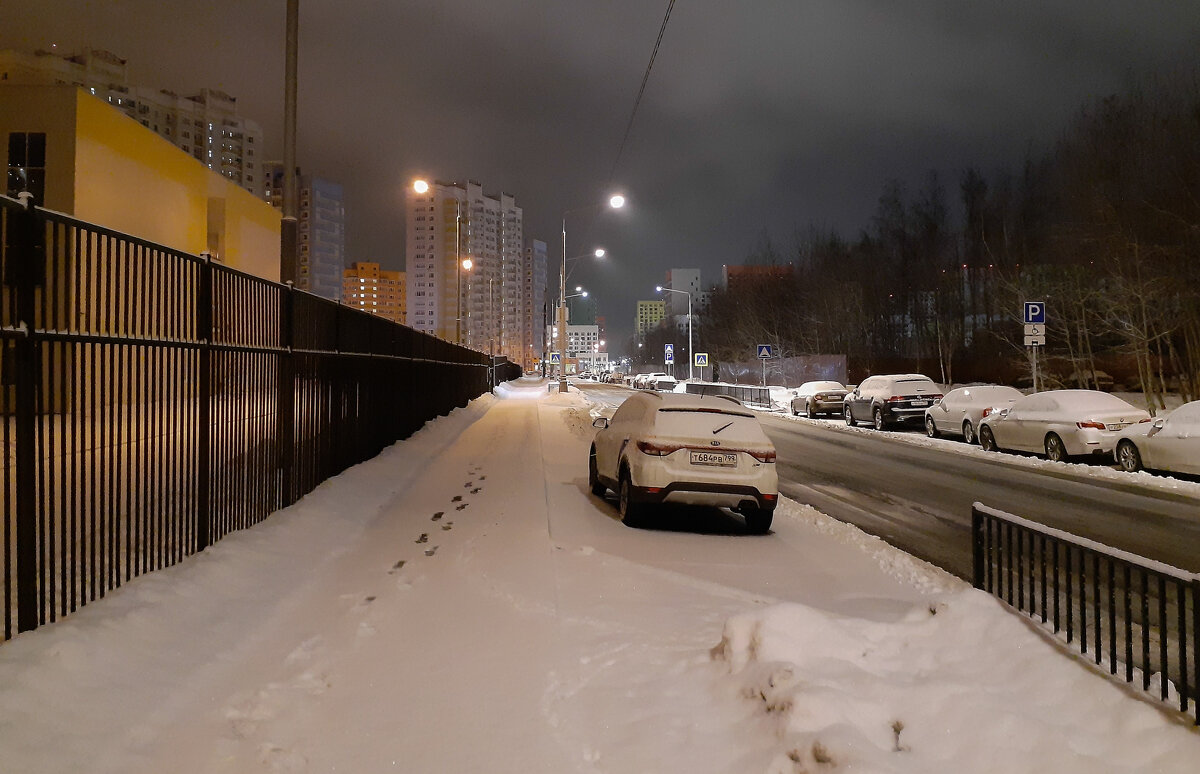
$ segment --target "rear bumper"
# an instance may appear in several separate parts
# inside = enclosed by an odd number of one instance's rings
[[[928,407],[898,408],[884,404],[881,407],[884,420],[890,423],[921,423],[924,421],[925,413]]]
[[[635,486],[630,489],[633,502],[649,504],[674,503],[738,508],[748,501],[752,501],[756,507],[764,511],[773,511],[778,501],[778,495],[774,493],[763,493],[753,486],[709,483],[705,482],[674,482],[664,487],[645,487]]]

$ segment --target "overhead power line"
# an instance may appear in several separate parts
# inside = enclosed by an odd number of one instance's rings
[[[675,0],[669,0],[665,15],[633,106],[629,120],[610,173],[609,183],[613,180],[628,140],[644,93],[675,2]]]

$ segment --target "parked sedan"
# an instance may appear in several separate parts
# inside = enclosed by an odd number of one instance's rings
[[[1151,423],[1139,423],[1126,428],[1120,432],[1114,451],[1114,457],[1123,470],[1133,472],[1144,468],[1156,470],[1200,475],[1200,401],[1193,401],[1182,406],[1163,418],[1157,418]]]
[[[1092,390],[1054,390],[1034,394],[1017,400],[1011,407],[989,415],[980,421],[979,432],[981,446],[987,451],[1010,450],[1039,453],[1054,461],[1064,461],[1071,456],[1102,454],[1110,454],[1116,445],[1120,431],[1131,425],[1150,420],[1149,414],[1108,393]]]
[[[610,419],[602,417],[593,422],[598,429],[589,454],[589,484],[592,493],[600,497],[610,488],[618,493],[620,513],[625,524],[636,525],[650,506],[665,502],[733,508],[744,516],[749,532],[768,532],[778,498],[775,447],[762,429],[755,414],[733,398],[672,393],[639,392],[626,399]]]
[[[845,397],[849,391],[844,385],[836,381],[811,381],[803,384],[795,390],[795,395],[791,401],[791,412],[795,417],[802,411],[810,417],[831,413],[842,413]]]
[[[876,430],[882,430],[891,425],[908,423],[915,424],[922,422],[925,410],[943,397],[940,388],[927,377],[920,374],[898,374],[894,375],[880,375],[868,377],[846,396],[844,403],[844,417],[847,425],[853,426],[859,421],[869,418]]]
[[[925,411],[925,425],[927,435],[932,438],[944,433],[961,434],[966,442],[972,444],[977,442],[978,421],[996,411],[1010,407],[1024,395],[1016,388],[998,385],[977,385],[957,388],[949,391],[941,400]]]

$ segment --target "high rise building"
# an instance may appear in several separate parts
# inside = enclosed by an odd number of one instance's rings
[[[697,314],[704,303],[706,295],[702,289],[701,280],[701,273],[699,269],[668,269],[663,287],[682,292],[664,294],[664,300],[666,304],[666,315],[673,318],[686,317],[689,310],[689,298],[683,292],[689,293],[691,297],[692,312]]]
[[[635,323],[635,332],[638,339],[643,339],[647,332],[658,326],[666,315],[666,304],[664,300],[638,300],[637,305]]]
[[[522,294],[523,312],[522,346],[523,350],[521,363],[524,368],[530,371],[534,368],[535,362],[546,356],[546,325],[549,319],[550,311],[547,301],[547,245],[543,240],[527,239],[522,269],[524,276],[524,286]]]
[[[523,213],[511,194],[487,195],[478,181],[462,183],[429,182],[420,193],[413,187],[407,193],[406,265],[411,283],[408,304],[410,326],[481,351],[494,352],[520,364],[528,361],[534,335],[526,329],[540,323],[540,310],[533,309],[534,298],[525,299],[526,291],[545,293],[545,245],[538,250],[526,249],[523,230]],[[539,276],[534,265],[540,258],[542,268]]]
[[[262,173],[263,134],[257,124],[238,115],[235,97],[214,89],[204,89],[192,96],[181,96],[172,91],[129,85],[125,60],[104,50],[91,50],[79,55],[65,56],[52,52],[38,51],[30,55],[11,50],[0,51],[0,81],[15,85],[72,85],[81,87],[167,140],[207,166],[255,195],[262,196],[264,189]]]
[[[386,318],[395,322],[406,324],[406,277],[404,272],[383,270],[377,262],[356,262],[344,270],[342,282],[342,303]]]
[[[343,272],[345,268],[345,223],[342,185],[315,176],[300,174],[297,178],[298,212],[298,251],[296,273],[296,287],[335,301],[341,300]],[[283,165],[279,162],[267,162],[264,166],[265,194],[268,201],[278,208],[282,209]]]

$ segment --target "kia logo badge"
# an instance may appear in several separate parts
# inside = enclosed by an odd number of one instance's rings
[[[720,441],[714,440],[710,441],[710,445],[715,447],[720,446]]]

